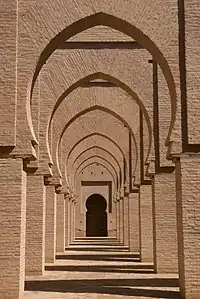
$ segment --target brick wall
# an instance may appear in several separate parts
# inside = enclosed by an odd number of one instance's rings
[[[0,202],[1,200],[0,209],[0,229],[1,233],[0,238],[0,263],[1,267],[0,276],[1,280],[0,293],[0,298],[10,299],[21,298],[23,293],[24,287],[25,261],[25,228],[26,222],[25,218],[26,210],[26,174],[23,170],[23,164],[21,159],[0,159]]]

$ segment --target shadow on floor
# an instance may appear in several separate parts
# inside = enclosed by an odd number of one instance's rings
[[[121,251],[122,252],[127,252],[128,254],[129,250],[128,247],[111,248],[107,247],[102,247],[98,248],[98,247],[96,248],[91,246],[91,247],[84,245],[84,251],[95,252],[95,251],[102,252],[108,252],[112,253],[113,252],[117,252]],[[65,248],[66,253],[68,251],[83,251],[83,244],[82,246],[70,247]]]
[[[45,270],[48,271],[59,271],[78,272],[101,272],[108,273],[112,272],[117,273],[154,273],[154,266],[152,265],[147,265],[139,264],[137,265],[111,265],[107,266],[97,265],[89,265],[91,266],[80,265],[76,266],[72,265],[71,266],[67,265],[49,265],[45,266]]]
[[[37,281],[27,281],[25,284],[25,290],[28,291],[53,292],[64,293],[92,293],[105,294],[127,296],[142,296],[148,298],[158,298],[163,299],[167,298],[174,299],[181,299],[180,293],[177,291],[157,290],[152,287],[159,287],[163,288],[168,287],[178,287],[178,279],[164,279],[155,278],[151,279],[107,279],[85,280],[59,280]],[[139,288],[141,287],[145,287],[145,289]]]
[[[57,261],[58,260],[82,260],[101,261],[105,261],[130,262],[136,262],[140,261],[140,257],[139,254],[126,254],[128,255],[118,254],[112,255],[100,254],[90,255],[80,254],[74,255],[76,254],[62,254],[56,256]]]

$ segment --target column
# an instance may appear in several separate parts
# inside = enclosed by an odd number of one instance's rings
[[[121,242],[124,246],[124,206],[123,199],[124,198],[120,197],[119,206],[120,204],[120,244]]]
[[[150,185],[141,185],[140,188],[140,238],[141,242],[140,247],[141,261],[144,262],[153,262],[153,227],[152,206],[152,186]]]
[[[112,222],[113,226],[113,236],[117,241],[117,201],[115,200],[113,205],[112,218],[113,224]]]
[[[130,242],[129,237],[129,200],[128,196],[129,195],[125,196],[123,200],[124,206],[124,245],[129,247]]]
[[[77,202],[75,210],[76,210],[75,217],[76,215],[75,224],[75,233],[76,237],[84,237],[85,233],[84,227],[85,215],[82,213],[81,208],[81,203],[80,198],[78,198],[78,202]]]
[[[190,154],[192,155],[185,155],[181,156],[180,160],[176,160],[176,188],[177,210],[178,236],[178,249],[179,271],[180,288],[183,298],[190,299],[199,299],[200,293],[200,155]]]
[[[56,252],[64,252],[65,250],[65,203],[64,194],[57,194],[56,199]]]
[[[0,159],[0,283],[0,298],[5,299],[17,299],[23,297],[24,285],[25,263],[25,237],[26,215],[26,174],[23,170],[23,163],[22,159]]]
[[[68,226],[69,224],[68,228],[69,236],[69,246],[72,242],[72,198],[70,198],[69,203],[69,221]]]
[[[73,200],[72,203],[72,244],[74,242],[75,238],[75,200]]]
[[[140,234],[139,229],[140,231],[139,222],[139,195],[138,190],[136,190],[135,193],[130,193],[129,196],[129,224],[130,244],[130,251],[133,252],[139,252],[140,248]]]
[[[46,221],[45,246],[45,262],[48,263],[52,263],[55,261],[56,247],[56,200],[55,187],[51,185],[47,185],[46,188],[46,218],[45,216]]]
[[[116,209],[117,209],[116,216],[117,230],[117,240],[120,241],[120,202],[117,198]]]
[[[65,248],[68,247],[69,243],[69,195],[65,195]]]
[[[44,176],[38,175],[28,174],[27,179],[27,195],[26,226],[26,275],[42,275],[44,270],[45,254],[45,212],[46,190],[46,186],[44,186]]]
[[[176,209],[176,197],[175,176],[175,172],[173,173],[167,173],[155,174],[155,175],[152,181],[153,199],[153,217],[154,249],[154,259],[155,271],[158,273],[178,273],[178,262],[177,239],[177,232]]]

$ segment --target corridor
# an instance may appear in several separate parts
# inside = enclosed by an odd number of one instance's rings
[[[0,225],[0,299],[74,299],[78,298],[189,299],[200,299],[200,69],[200,0],[31,0],[0,0]]]
[[[67,249],[64,253],[57,254],[55,263],[46,265],[45,269],[45,273],[43,277],[27,277],[25,285],[25,299],[66,299],[93,298],[97,299],[104,298],[113,298],[155,299],[162,298],[179,299],[178,275],[164,274],[154,274],[153,263],[141,263],[139,253],[135,253],[129,252],[127,248],[119,244],[115,238],[77,238],[73,245]]]

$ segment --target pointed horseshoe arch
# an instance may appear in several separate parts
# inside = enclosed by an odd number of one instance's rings
[[[97,163],[107,170],[111,176],[113,180],[116,185],[116,189],[118,189],[119,185],[118,187],[118,179],[116,176],[116,180],[113,174],[111,172],[103,163],[104,162],[100,163],[102,162],[91,162],[91,164],[88,160],[93,159],[91,158],[95,158],[95,156],[93,157],[91,157],[86,160],[80,165],[79,166],[76,171],[74,178],[75,181],[77,175],[78,176],[79,176],[81,172],[85,170],[88,167],[92,165]],[[88,163],[88,164],[81,169],[80,170],[81,166],[87,161],[89,162]],[[102,160],[103,160],[108,163],[107,160],[106,160],[102,158]],[[77,173],[78,171],[78,175]]]
[[[162,53],[153,41],[139,29],[133,25],[124,20],[112,15],[100,12],[81,19],[73,23],[61,31],[49,42],[40,55],[37,62],[30,86],[28,90],[28,96],[29,102],[27,105],[27,112],[28,116],[32,115],[31,114],[31,103],[33,92],[34,87],[40,72],[43,67],[49,58],[59,46],[73,36],[81,32],[93,27],[103,25],[112,28],[121,32],[135,40],[145,48],[153,57],[160,67],[166,80],[168,86],[171,102],[171,120],[166,141],[166,145],[169,146],[170,138],[175,121],[176,117],[176,104],[177,100],[176,89],[174,79],[171,70],[167,61]],[[37,139],[35,138],[33,125],[29,116],[29,125],[33,136],[33,143]]]
[[[62,130],[59,140],[57,144],[56,153],[56,159],[58,170],[61,177],[61,171],[59,165],[59,150],[63,136],[65,132],[70,125],[72,123],[78,118],[88,112],[95,110],[101,110],[111,114],[125,124],[128,129],[130,130],[132,138],[135,139],[134,133],[133,132],[129,125],[125,120],[121,118],[122,117],[113,111],[107,108],[102,106],[95,105],[93,106],[88,108],[80,112],[70,119],[68,123],[66,123],[66,124]],[[149,150],[145,162],[147,161],[150,151],[151,148],[149,146]]]

